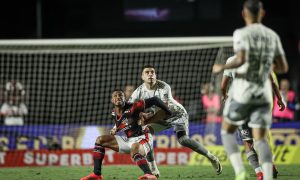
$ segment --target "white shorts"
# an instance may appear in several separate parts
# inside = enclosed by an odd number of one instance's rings
[[[269,129],[272,123],[271,104],[267,103],[260,104],[254,103],[243,104],[238,102],[231,98],[230,98],[226,101],[223,113],[224,119],[227,122],[234,125],[239,126],[245,123],[247,123],[250,128],[264,128]]]
[[[170,128],[173,127],[173,128],[175,132],[184,131],[186,132],[186,135],[189,135],[189,123],[188,114],[184,114],[179,117],[178,116],[172,117],[169,119],[165,120],[165,124],[160,124],[154,123],[150,124],[154,131],[154,133],[157,133]]]
[[[119,148],[119,153],[125,153],[129,154],[130,153],[132,144],[136,143],[140,143],[143,147],[145,151],[146,155],[148,153],[153,146],[153,138],[151,134],[149,133],[145,133],[145,135],[140,135],[142,136],[128,138],[124,136],[121,136],[115,135],[115,137],[117,141]]]

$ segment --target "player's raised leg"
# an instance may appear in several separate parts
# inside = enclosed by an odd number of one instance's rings
[[[188,120],[184,120],[185,124],[175,123],[175,129],[178,141],[182,146],[189,148],[198,153],[208,158],[210,161],[215,170],[217,175],[221,174],[222,172],[222,167],[219,160],[216,156],[212,154],[201,144],[195,140],[190,138],[188,135]],[[182,119],[177,120],[178,121]]]
[[[83,180],[103,180],[102,169],[102,162],[104,158],[105,154],[105,148],[109,148],[115,151],[119,151],[119,147],[117,141],[115,137],[111,135],[103,135],[98,137],[97,137],[93,151],[94,169],[93,173],[90,174],[80,179]]]
[[[149,164],[150,169],[153,175],[154,175],[158,178],[160,176],[160,172],[156,163],[154,156],[154,150],[152,149],[147,153],[146,157]]]

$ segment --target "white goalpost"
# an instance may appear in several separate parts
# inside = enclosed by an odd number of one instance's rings
[[[219,78],[213,77],[211,73],[212,65],[216,62],[224,63],[227,58],[233,54],[231,37],[175,37],[171,38],[133,38],[111,39],[77,39],[45,40],[0,40],[0,98],[1,106],[6,103],[10,106],[11,110],[1,108],[0,135],[0,150],[4,151],[25,149],[26,150],[34,149],[38,150],[51,148],[51,143],[60,145],[62,149],[82,149],[91,147],[97,135],[107,133],[113,122],[110,118],[110,114],[112,106],[110,102],[110,94],[113,89],[118,88],[124,89],[126,85],[138,86],[142,82],[140,78],[141,68],[145,65],[152,65],[156,67],[158,78],[169,83],[176,96],[187,110],[190,116],[190,122],[196,124],[205,124],[206,112],[201,101],[201,89],[204,84],[210,83],[214,86],[218,86]],[[22,124],[12,122],[10,125],[8,119],[22,118]],[[26,105],[26,112],[20,110],[21,104]],[[11,88],[6,87],[8,83],[12,83]],[[16,84],[22,85],[17,88]]]

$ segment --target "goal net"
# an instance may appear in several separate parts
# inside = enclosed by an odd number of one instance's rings
[[[141,70],[144,65],[152,65],[156,67],[158,79],[162,80],[170,84],[175,97],[189,112],[191,126],[198,124],[205,128],[208,121],[219,121],[206,119],[209,111],[203,103],[203,95],[217,89],[220,83],[220,77],[216,77],[211,74],[212,65],[216,62],[224,63],[227,58],[232,55],[232,39],[228,37],[199,37],[183,38],[143,38],[121,39],[101,39],[47,40],[0,40],[0,87],[1,107],[0,144],[0,150],[4,151],[20,149],[47,149],[55,148],[54,143],[64,149],[75,149],[92,148],[95,139],[98,135],[107,133],[113,123],[110,118],[112,106],[110,102],[112,90],[116,88],[124,88],[128,85],[136,87],[141,84]],[[199,128],[199,132],[205,131]]]

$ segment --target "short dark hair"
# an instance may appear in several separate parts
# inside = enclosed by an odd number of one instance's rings
[[[148,68],[152,68],[156,70],[156,68],[152,65],[151,65],[147,64],[149,65],[145,65],[142,67],[141,74],[142,74],[144,69]]]
[[[124,94],[126,93],[120,88],[116,88],[111,92],[113,93],[117,91],[122,92]]]
[[[259,0],[246,0],[244,3],[244,8],[248,9],[253,16],[256,17],[258,16],[260,9],[264,8],[263,7],[263,3]]]

